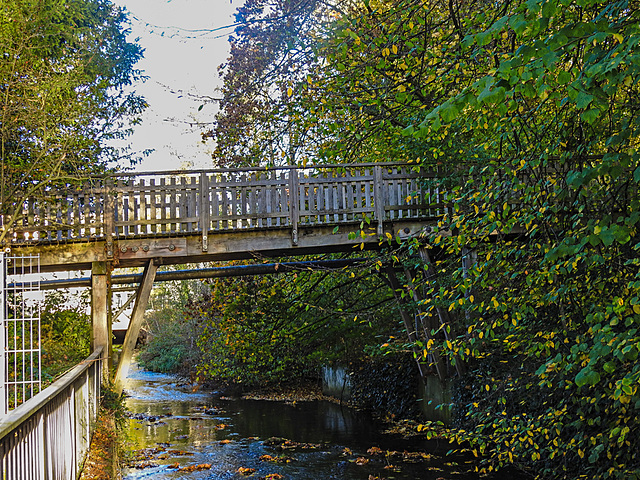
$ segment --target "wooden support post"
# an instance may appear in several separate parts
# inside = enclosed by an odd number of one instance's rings
[[[442,329],[446,339],[450,341],[452,337],[455,337],[455,330],[452,319],[449,312],[441,307],[436,307],[436,308],[440,321],[444,328]],[[437,275],[430,258],[430,256],[427,248],[421,247],[419,250],[420,257],[427,267],[426,274],[428,279],[435,280]],[[464,362],[456,355],[456,364],[455,366],[457,371],[460,376],[464,374],[466,370]],[[447,331],[447,326],[449,327],[449,331]]]
[[[383,225],[385,214],[385,208],[384,189],[382,168],[379,164],[374,167],[374,208],[377,224],[377,235],[381,238],[383,235]]]
[[[394,296],[399,306],[401,315],[406,329],[409,341],[413,344],[412,348],[422,380],[426,377],[427,373],[425,366],[420,360],[423,351],[416,345],[417,340],[418,340],[411,316],[407,310],[407,301],[399,292],[401,286],[396,276],[392,265],[386,265],[385,270],[389,283],[389,284],[393,291]],[[441,380],[444,380],[444,371],[438,370],[438,374]]]
[[[91,348],[94,352],[98,347],[103,347],[102,354],[103,361],[102,366],[102,379],[105,381],[109,379],[110,366],[112,347],[112,340],[110,318],[111,299],[110,284],[110,269],[107,262],[95,262],[92,264],[91,287],[91,307],[92,329]]]
[[[289,169],[289,186],[290,194],[289,192],[290,210],[290,219],[292,230],[292,244],[297,247],[298,244],[298,233],[299,211],[299,203],[300,199],[299,182],[298,172],[297,168],[293,167]]]
[[[424,312],[418,312],[416,315],[416,332],[418,327],[417,325],[418,321],[423,330],[426,341],[432,339],[432,330],[437,330],[437,324],[435,326],[431,316],[427,316]],[[436,369],[439,378],[443,383],[446,379],[446,369],[439,352],[435,349],[431,354],[433,358]],[[420,297],[413,284],[413,279],[409,270],[405,267],[405,273],[407,280],[409,289],[411,290],[413,299],[416,303],[420,301]]]
[[[124,381],[128,373],[134,348],[139,334],[142,322],[158,267],[153,258],[146,266],[142,281],[139,287],[130,323],[126,333],[114,382],[115,386],[115,390],[118,395],[122,393]]]

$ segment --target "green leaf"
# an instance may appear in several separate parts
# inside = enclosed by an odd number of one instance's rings
[[[596,120],[600,113],[599,109],[595,108],[592,108],[582,113],[581,118],[588,123],[591,124]]]
[[[576,100],[576,106],[581,109],[582,109],[586,108],[593,100],[595,98],[591,95],[583,91],[580,91],[577,96],[575,102]]]

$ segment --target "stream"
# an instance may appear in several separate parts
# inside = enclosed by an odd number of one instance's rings
[[[477,479],[478,475],[462,474],[468,467],[468,459],[443,457],[451,445],[442,440],[405,440],[396,435],[382,434],[383,426],[373,421],[368,415],[327,401],[285,402],[220,397],[216,392],[193,391],[177,382],[176,377],[144,371],[133,364],[125,384],[127,409],[131,412],[128,421],[128,435],[133,453],[128,466],[123,469],[123,480],[208,479],[303,479],[307,480],[350,479],[422,479],[426,480]]]

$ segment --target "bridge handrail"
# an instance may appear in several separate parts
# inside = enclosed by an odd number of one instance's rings
[[[290,230],[295,245],[299,227],[332,226],[366,221],[374,224],[381,235],[383,222],[440,217],[447,204],[447,194],[441,186],[426,186],[419,180],[438,177],[438,171],[432,168],[425,170],[414,164],[387,162],[359,164],[295,166],[113,174],[105,177],[95,178],[84,185],[52,186],[39,196],[23,201],[21,215],[12,224],[11,243],[55,243],[69,241],[106,240],[109,252],[111,240],[173,235],[202,235],[202,250],[207,251],[207,238],[209,234],[223,231],[273,228]]]
[[[0,478],[14,478],[23,480],[40,479],[56,479],[75,480],[88,448],[97,415],[100,395],[101,367],[101,346],[82,362],[42,391],[0,419]]]

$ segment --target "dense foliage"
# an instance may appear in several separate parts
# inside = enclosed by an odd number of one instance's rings
[[[45,196],[43,189],[52,184],[64,184],[92,173],[102,172],[113,161],[119,159],[119,153],[105,143],[110,140],[127,136],[129,124],[144,107],[144,100],[132,93],[127,93],[126,88],[140,74],[133,68],[142,53],[139,47],[126,41],[124,28],[125,14],[108,0],[81,0],[70,2],[55,0],[4,0],[0,8],[0,106],[0,214],[5,225],[19,220],[19,201],[30,195]],[[4,240],[7,230],[0,231],[0,240]]]
[[[205,329],[199,341],[203,356],[200,372],[201,376],[228,382],[236,382],[252,386],[307,378],[316,379],[321,366],[336,360],[347,362],[361,358],[365,347],[380,342],[379,336],[389,331],[396,332],[398,325],[394,325],[390,293],[378,277],[365,271],[319,271],[301,270],[269,276],[239,277],[212,280],[210,297],[193,306],[192,315],[199,317]]]
[[[436,307],[450,311],[457,336],[453,341],[428,343],[424,349],[464,360],[468,369],[457,397],[462,428],[457,439],[468,441],[488,471],[511,463],[545,478],[638,478],[640,474],[640,367],[637,360],[640,347],[639,190],[640,6],[636,1],[540,0],[493,2],[438,2],[407,0],[364,0],[358,4],[341,2],[318,17],[325,21],[307,30],[317,32],[313,58],[302,81],[291,75],[286,108],[298,110],[295,128],[306,133],[317,147],[314,160],[408,160],[424,166],[438,165],[451,192],[452,209],[441,222],[442,233],[420,242],[449,254],[436,264],[439,275],[421,282],[429,296],[419,304],[426,314],[436,314]],[[461,255],[471,260],[469,269],[460,268]]]
[[[46,294],[41,311],[42,382],[47,384],[59,375],[86,358],[90,355],[91,326],[91,319],[87,313],[88,299],[87,294],[73,294],[63,291],[53,291]]]
[[[145,318],[146,343],[141,350],[138,359],[141,366],[151,371],[167,373],[177,373],[186,377],[194,375],[196,367],[200,362],[201,357],[196,344],[197,339],[202,333],[202,326],[198,319],[190,314],[189,305],[200,298],[202,285],[197,281],[185,281],[181,282],[166,282],[154,288],[150,303],[151,308]]]

